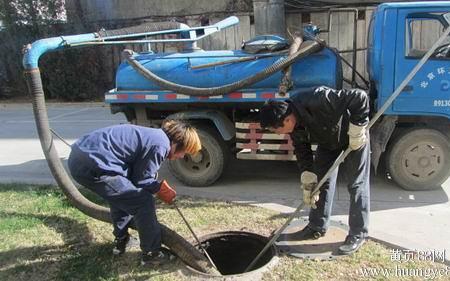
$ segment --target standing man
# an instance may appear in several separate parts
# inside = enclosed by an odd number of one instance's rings
[[[114,230],[115,242],[113,254],[121,254],[125,252],[126,246],[130,239],[128,228],[132,225],[136,227],[140,240],[140,247],[142,251],[142,264],[160,265],[170,260],[170,252],[161,247],[161,230],[156,216],[154,194],[166,203],[171,204],[177,194],[165,180],[157,181],[157,172],[165,159],[173,160],[183,158],[185,154],[196,154],[201,148],[201,143],[196,131],[192,126],[176,121],[165,121],[160,129],[150,128],[127,124],[113,126],[97,130],[82,137],[73,145],[68,161],[69,170],[76,181],[102,197],[109,203]]]
[[[285,101],[268,100],[262,107],[260,111],[260,123],[262,127],[278,134],[290,134],[294,144],[298,165],[300,169],[300,180],[304,203],[311,207],[309,215],[309,224],[303,229],[293,235],[297,240],[317,239],[326,234],[329,223],[338,172],[337,168],[320,189],[320,193],[311,196],[318,182],[326,173],[343,150],[349,147],[353,150],[345,160],[346,172],[350,197],[349,223],[350,229],[344,243],[339,248],[340,254],[350,254],[358,250],[363,244],[368,234],[368,225],[370,206],[369,184],[370,168],[370,147],[368,133],[366,129],[369,119],[369,103],[367,94],[363,91],[358,89],[346,90],[337,90],[322,86],[315,89],[297,91],[291,98]],[[312,142],[318,145],[314,157],[311,148]]]

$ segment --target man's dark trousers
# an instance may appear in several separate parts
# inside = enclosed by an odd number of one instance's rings
[[[349,235],[365,238],[368,234],[368,229],[370,206],[370,192],[369,188],[370,184],[370,144],[368,142],[358,150],[351,152],[347,157],[342,165],[345,171],[346,179],[348,183],[347,187],[350,195],[349,226]],[[309,219],[309,226],[313,229],[317,231],[325,232],[328,228],[337,181],[338,169],[336,169],[321,188],[319,201],[316,202],[317,208],[310,210]],[[333,164],[336,159],[342,151],[342,149],[334,150],[329,150],[324,148],[319,145],[316,152],[316,158],[314,162],[314,171],[317,175],[319,180],[321,179]]]
[[[153,195],[147,190],[140,188],[136,188],[133,183],[123,176],[117,175],[106,175],[85,164],[82,157],[77,157],[76,153],[72,150],[68,163],[69,169],[73,177],[78,183],[91,190],[103,198],[109,203],[114,230],[113,233],[116,237],[121,237],[128,234],[128,227],[132,225],[136,226],[139,234],[140,242],[140,246],[143,252],[155,251],[161,247],[161,231],[160,226],[157,220],[155,209],[155,201]]]

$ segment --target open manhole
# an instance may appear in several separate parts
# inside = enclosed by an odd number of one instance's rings
[[[258,273],[262,274],[266,270],[277,262],[278,262],[278,252],[275,245],[268,249],[264,255],[259,260],[252,270],[246,273],[243,273],[247,267],[262,250],[269,240],[268,238],[254,233],[235,231],[229,232],[221,232],[208,235],[200,238],[200,241],[207,251],[220,273],[224,276],[233,276],[233,280],[235,280],[236,275],[241,275],[244,277],[249,278],[253,274]],[[208,275],[199,272],[190,268],[192,270],[203,275]],[[258,279],[256,276],[252,276],[252,280]]]

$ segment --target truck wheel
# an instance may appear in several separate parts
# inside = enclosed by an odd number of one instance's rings
[[[449,140],[445,135],[438,131],[433,129],[414,129],[405,131],[396,136],[388,151],[387,160],[388,169],[393,179],[405,190],[429,190],[439,188],[443,182],[445,182],[450,175],[450,144]]]
[[[169,169],[175,177],[188,186],[201,187],[205,187],[214,183],[221,175],[229,157],[229,151],[225,143],[215,130],[207,127],[197,127],[197,131],[199,135],[202,145],[201,151],[195,155],[187,155],[182,159],[171,161],[168,162]]]

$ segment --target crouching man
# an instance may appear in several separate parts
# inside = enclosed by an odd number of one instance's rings
[[[260,111],[260,122],[262,127],[278,134],[290,134],[294,144],[295,152],[300,170],[300,180],[304,203],[310,207],[309,224],[303,229],[293,235],[297,240],[317,239],[326,234],[329,223],[338,172],[337,168],[321,187],[319,195],[311,196],[318,182],[325,174],[332,165],[341,152],[349,146],[353,150],[344,161],[348,183],[348,191],[350,195],[350,206],[348,223],[350,228],[344,243],[339,248],[340,254],[350,254],[358,250],[365,241],[368,234],[368,225],[370,205],[369,185],[370,167],[370,151],[368,133],[366,129],[369,119],[369,103],[367,94],[361,90],[337,90],[322,86],[315,89],[299,91],[285,101],[268,100],[262,107]],[[311,148],[312,142],[318,145],[314,158]]]
[[[113,233],[116,238],[113,254],[121,254],[125,252],[126,246],[130,239],[128,228],[133,225],[138,231],[142,253],[142,264],[160,265],[170,260],[170,252],[161,246],[161,230],[156,216],[154,194],[167,204],[173,203],[176,193],[165,180],[157,181],[157,172],[165,159],[173,160],[183,158],[185,154],[194,154],[202,148],[198,135],[194,128],[187,124],[173,120],[164,122],[161,129],[150,128],[126,124],[99,129],[82,137],[73,145],[68,161],[69,170],[76,181],[105,199],[109,204],[113,226]]]

